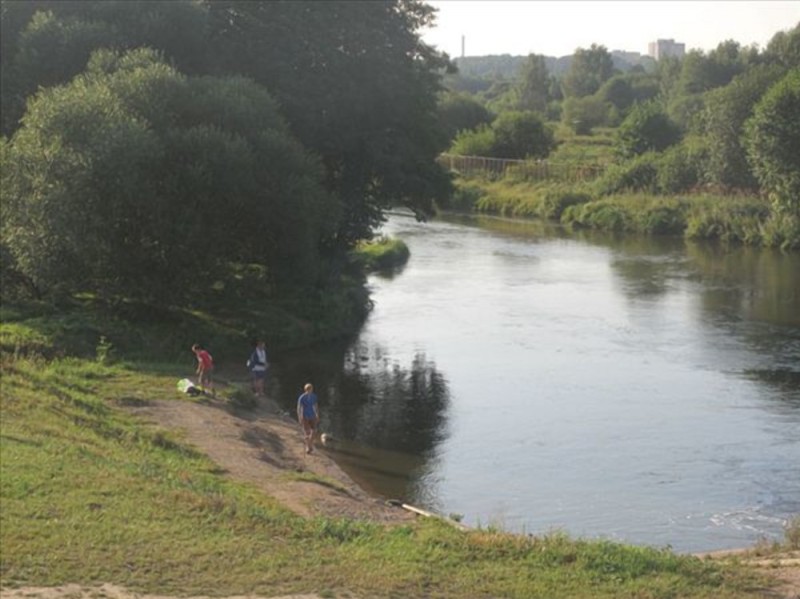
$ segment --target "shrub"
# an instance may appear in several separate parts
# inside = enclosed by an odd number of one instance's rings
[[[510,111],[501,114],[495,121],[492,126],[495,136],[495,143],[492,156],[503,158],[543,158],[549,155],[555,145],[553,132],[536,113],[525,111]]]
[[[647,191],[654,192],[656,188],[656,180],[658,173],[657,163],[658,155],[654,153],[648,153],[627,162],[611,166],[597,182],[597,190],[600,195],[607,195],[627,191]]]
[[[365,269],[369,271],[384,271],[391,270],[405,264],[410,256],[409,248],[402,240],[385,236],[381,236],[373,240],[360,242],[354,250],[354,257],[363,263]]]
[[[637,218],[637,223],[636,227],[638,231],[650,234],[679,234],[683,232],[686,225],[686,221],[684,211],[680,205],[659,205],[650,207],[639,214]]]
[[[631,218],[627,211],[618,204],[610,200],[600,200],[592,202],[567,207],[562,216],[561,221],[566,224],[571,224],[589,228],[596,228],[613,231],[623,231],[631,228]]]
[[[441,208],[463,211],[472,211],[480,199],[485,194],[481,188],[474,185],[464,184],[456,185],[452,195],[447,202],[442,204]]]
[[[559,220],[564,212],[568,207],[583,204],[589,202],[593,199],[591,195],[585,192],[581,192],[570,189],[559,188],[545,191],[540,201],[539,214],[541,217]]]
[[[769,90],[756,106],[753,117],[745,124],[745,144],[747,148],[749,161],[763,189],[767,190],[776,207],[796,216],[800,216],[800,68],[795,68]]]
[[[681,135],[680,130],[655,101],[651,101],[641,104],[637,104],[621,124],[617,133],[617,152],[624,157],[632,157],[650,151],[661,151],[678,142]]]
[[[465,130],[458,133],[450,149],[450,153],[466,156],[491,156],[495,145],[495,134],[492,128],[488,125],[482,125],[473,130]]]
[[[685,192],[697,187],[703,180],[703,175],[708,157],[708,149],[706,143],[701,138],[693,138],[671,148],[664,152],[657,162],[657,169],[656,186],[659,192],[665,194]]]

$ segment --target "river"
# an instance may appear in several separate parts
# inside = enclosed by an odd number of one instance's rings
[[[567,232],[555,225],[480,217],[450,217],[421,224],[408,216],[392,215],[383,230],[406,241],[412,256],[400,273],[370,278],[374,308],[357,339],[276,357],[270,386],[290,412],[303,382],[314,381],[320,397],[323,429],[338,441],[332,454],[346,471],[375,496],[396,498],[443,513],[459,515],[465,524],[533,534],[562,531],[576,537],[608,539],[685,551],[703,551],[748,546],[763,538],[781,540],[787,519],[800,513],[800,254],[687,242],[678,238],[650,238]]]

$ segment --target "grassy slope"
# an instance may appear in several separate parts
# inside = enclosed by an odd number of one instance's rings
[[[314,591],[333,596],[347,591],[368,597],[635,597],[640,598],[753,597],[756,580],[744,570],[652,549],[628,547],[612,543],[575,541],[557,533],[541,538],[510,535],[491,529],[464,534],[442,523],[425,519],[412,526],[389,528],[370,523],[295,516],[246,485],[227,481],[212,462],[183,445],[180,440],[140,424],[125,413],[123,405],[150,399],[184,400],[174,391],[177,369],[131,364],[104,365],[90,359],[23,357],[2,353],[0,517],[0,575],[4,585],[114,582],[140,592],[221,595],[253,593],[265,595]],[[28,344],[48,345],[40,332],[20,322],[11,323],[19,354],[34,354]]]

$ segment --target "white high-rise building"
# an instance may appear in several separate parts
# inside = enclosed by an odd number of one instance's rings
[[[660,39],[656,41],[648,43],[648,54],[656,60],[667,57],[683,57],[685,53],[685,43],[676,43],[674,39]]]

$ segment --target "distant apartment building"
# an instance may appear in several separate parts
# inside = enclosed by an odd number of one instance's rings
[[[648,43],[648,54],[656,60],[667,57],[683,57],[685,53],[685,43],[676,43],[674,39],[660,39],[656,41]]]

